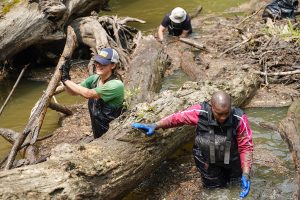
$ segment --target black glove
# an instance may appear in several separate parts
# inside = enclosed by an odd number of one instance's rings
[[[71,66],[71,62],[70,59],[67,59],[64,64],[60,67],[60,69],[62,73],[61,80],[63,84],[66,80],[71,80],[69,73],[70,71]]]

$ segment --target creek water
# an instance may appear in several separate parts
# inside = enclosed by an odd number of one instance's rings
[[[291,199],[293,193],[296,189],[293,181],[294,171],[293,166],[287,146],[282,140],[278,132],[262,128],[251,122],[259,120],[276,123],[286,115],[287,108],[263,108],[245,109],[254,132],[253,135],[255,144],[258,144],[269,151],[278,159],[284,162],[285,167],[289,170],[283,173],[275,170],[271,162],[270,166],[263,166],[259,165],[258,161],[254,163],[251,192],[248,199]],[[176,6],[180,6],[192,13],[199,4],[204,8],[201,14],[216,13],[221,12],[228,8],[240,5],[247,0],[217,0],[213,1],[209,0],[166,0],[162,1],[156,0],[112,0],[110,4],[112,8],[112,12],[104,12],[102,14],[134,17],[145,20],[147,24],[131,24],[145,32],[154,32],[162,19],[163,15]],[[0,128],[8,128],[17,131],[22,131],[27,122],[32,108],[43,92],[47,88],[47,83],[27,80],[23,79],[17,88],[6,108],[0,117]],[[205,190],[199,195],[199,199],[237,199],[240,188],[236,186],[233,186],[225,189]],[[170,89],[177,90],[188,78],[183,72],[177,71],[172,75],[165,79],[162,90]],[[41,136],[50,133],[58,127],[59,114],[48,109],[48,111],[41,130]],[[14,82],[10,81],[0,81],[0,105],[2,105],[13,86]],[[65,94],[61,94],[57,96],[59,102],[66,105],[85,101],[81,98],[75,98]],[[0,137],[0,159],[7,154],[11,146],[10,144]],[[146,193],[142,195],[133,191],[128,199],[140,199],[144,197],[150,197]]]

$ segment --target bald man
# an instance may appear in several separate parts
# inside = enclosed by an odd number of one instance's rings
[[[193,148],[193,153],[196,166],[201,174],[203,185],[209,188],[223,187],[233,183],[241,183],[242,189],[240,196],[242,198],[246,197],[250,190],[250,172],[252,164],[253,152],[252,132],[246,116],[242,110],[231,106],[231,98],[225,91],[218,91],[213,94],[210,103],[204,102],[193,106],[183,111],[168,116],[153,124],[144,124],[136,123],[132,124],[133,127],[145,130],[147,135],[152,135],[155,129],[163,128],[163,129],[185,125],[189,125],[196,126],[196,133],[195,142]]]

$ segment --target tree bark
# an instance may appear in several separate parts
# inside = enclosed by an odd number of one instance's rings
[[[300,149],[300,141],[299,137],[300,129],[300,101],[295,101],[290,107],[288,111],[287,115],[279,124],[279,128],[281,136],[287,143],[292,156],[293,160],[295,164],[296,171],[297,191],[297,199],[299,199],[300,195],[300,153],[299,155]]]
[[[68,35],[66,43],[65,48],[59,61],[56,67],[55,71],[45,92],[37,103],[35,107],[23,132],[19,136],[15,142],[12,148],[8,158],[7,163],[5,167],[6,170],[11,168],[16,155],[18,150],[25,140],[29,134],[31,138],[30,144],[34,144],[37,138],[45,116],[47,108],[58,84],[60,80],[61,75],[61,71],[58,69],[66,62],[66,58],[70,58],[74,50],[77,46],[77,39],[73,29],[70,27],[68,27]]]
[[[61,144],[57,146],[52,150],[50,158],[45,162],[32,166],[28,166],[0,172],[0,186],[1,190],[0,199],[18,198],[59,199],[115,199],[120,198],[136,186],[153,172],[167,156],[174,152],[180,146],[194,137],[194,127],[190,127],[186,126],[164,130],[159,130],[158,133],[151,137],[147,137],[142,131],[133,129],[129,126],[133,122],[154,122],[165,116],[199,102],[205,100],[209,99],[211,94],[220,89],[225,90],[231,94],[235,105],[241,105],[247,98],[253,94],[258,83],[257,76],[241,71],[237,71],[234,80],[216,80],[213,85],[208,82],[202,83],[188,82],[178,91],[167,91],[159,95],[156,100],[149,103],[138,104],[129,111],[125,113],[112,123],[109,131],[102,137],[90,143],[86,144],[73,145],[69,144]]]

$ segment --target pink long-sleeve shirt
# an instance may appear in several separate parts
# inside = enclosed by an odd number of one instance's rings
[[[248,119],[244,113],[241,117],[234,114],[234,116],[240,119],[239,124],[236,131],[236,137],[238,146],[238,150],[240,155],[241,167],[244,173],[250,173],[250,171],[252,164],[253,152],[253,148],[252,131],[249,125]],[[183,125],[191,125],[196,126],[198,123],[201,116],[201,112],[205,112],[201,108],[201,104],[198,104],[190,107],[185,110],[168,116],[160,120],[158,124],[160,128],[169,128],[178,126]]]

